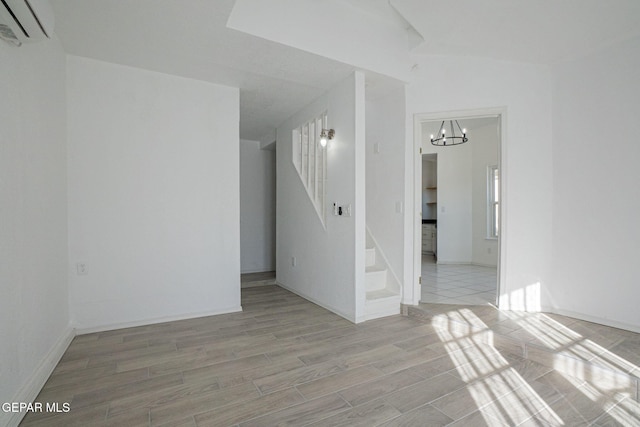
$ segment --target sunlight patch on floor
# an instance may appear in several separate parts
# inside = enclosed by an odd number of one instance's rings
[[[502,328],[513,335],[506,335],[516,347],[521,339],[524,361],[554,370],[565,382],[566,386],[577,390],[559,394],[570,400],[574,398],[577,412],[590,411],[585,417],[610,417],[616,422],[626,425],[640,425],[640,405],[638,401],[638,379],[628,374],[640,372],[639,367],[565,325],[542,313],[501,311],[500,316],[504,315],[506,324]],[[523,377],[521,372],[531,375],[520,365],[514,365],[492,345],[497,335],[472,309],[458,308],[433,315],[431,321],[450,358],[454,363],[458,376],[467,383],[465,397],[469,397],[474,408],[479,411],[488,424],[497,423],[516,425],[530,419],[541,420],[550,425],[561,426],[573,420],[563,420]],[[603,342],[616,346],[619,341],[614,334]],[[535,294],[534,290],[528,290],[522,294]],[[521,328],[510,332],[508,327]],[[508,356],[513,361],[518,357]]]
[[[543,410],[551,414],[557,425],[562,425],[562,420],[509,363],[503,355],[496,351],[489,351],[490,345],[481,343],[485,339],[489,327],[470,310],[461,309],[434,316],[432,322],[451,359],[454,363],[458,374],[468,384],[467,389],[477,409],[481,410],[482,415],[490,426],[496,420],[509,425],[515,425],[532,417]],[[468,328],[458,322],[465,321],[477,326]],[[475,355],[481,357],[471,357],[466,354],[476,349]],[[473,336],[482,335],[481,340],[475,340]]]

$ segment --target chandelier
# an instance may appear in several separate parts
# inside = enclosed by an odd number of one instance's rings
[[[447,130],[447,121],[443,121],[435,138],[433,134],[430,136],[432,145],[439,146],[446,146],[459,145],[467,142],[466,129],[461,128],[457,120],[448,120],[449,125]],[[457,128],[457,134],[456,131],[456,126]]]

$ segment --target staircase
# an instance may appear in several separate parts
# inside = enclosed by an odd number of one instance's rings
[[[366,295],[364,320],[370,320],[383,317],[400,314],[401,292],[400,284],[398,280],[390,269],[387,261],[380,249],[375,240],[367,228],[367,243],[365,261],[365,273]]]

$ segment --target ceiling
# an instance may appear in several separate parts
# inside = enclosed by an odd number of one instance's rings
[[[226,28],[226,22],[235,0],[52,0],[56,19],[56,32],[67,53],[240,88],[240,138],[254,140],[267,140],[273,137],[275,127],[353,71],[352,66]]]
[[[445,54],[479,56],[516,61],[550,64],[584,55],[617,42],[640,35],[640,0],[481,0],[388,0],[395,7],[425,40],[412,51],[417,54]]]
[[[229,28],[226,24],[237,0],[51,0],[56,17],[56,31],[67,53],[96,59],[240,88],[240,138],[267,142],[273,141],[276,127],[297,111],[351,73],[356,67],[347,63],[343,48],[340,60],[330,59],[332,49],[325,48],[322,56],[310,49],[305,50],[289,47],[295,43],[278,43]],[[640,34],[640,0],[634,0],[482,0],[323,0],[322,7],[340,6],[361,15],[359,25],[370,23],[374,32],[377,26],[395,27],[406,33],[406,42],[396,47],[409,57],[413,55],[449,54],[481,56],[518,61],[552,64]],[[367,72],[368,91],[381,90],[388,84],[398,84],[397,80]],[[281,9],[295,1],[298,10],[306,4],[317,7],[319,0],[260,0]],[[356,31],[349,35],[361,49],[366,49],[368,40]],[[390,62],[389,58],[379,57],[380,63]],[[305,29],[323,27],[313,23]],[[322,30],[331,31],[329,24]]]

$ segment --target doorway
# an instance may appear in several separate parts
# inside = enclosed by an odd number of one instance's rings
[[[239,179],[240,231],[241,273],[240,280],[241,288],[269,285],[275,284],[276,275],[275,268],[276,220],[276,158],[275,143],[265,147],[258,141],[241,140],[239,151],[240,170]]]
[[[497,306],[500,286],[501,232],[502,192],[500,178],[503,167],[502,162],[504,111],[500,109],[464,111],[441,114],[420,114],[415,117],[415,143],[418,154],[415,160],[415,204],[419,207],[419,216],[414,226],[414,273],[415,279],[414,298],[416,302],[431,303],[476,305],[493,304]],[[468,142],[454,146],[435,146],[431,144],[431,135],[440,132],[443,121],[458,120],[461,126],[467,128]]]

